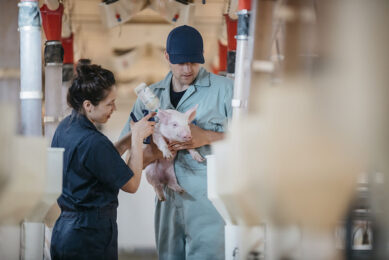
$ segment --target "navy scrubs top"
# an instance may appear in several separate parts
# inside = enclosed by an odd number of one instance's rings
[[[125,163],[112,143],[107,137],[97,130],[93,123],[86,118],[85,116],[73,111],[71,115],[65,118],[59,125],[54,135],[51,146],[65,148],[63,167],[63,188],[62,193],[58,200],[58,203],[62,210],[78,211],[79,210],[90,210],[98,208],[113,207],[118,207],[118,200],[117,198],[119,190],[134,174],[131,170]]]

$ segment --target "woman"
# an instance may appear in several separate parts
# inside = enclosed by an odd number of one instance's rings
[[[128,134],[115,145],[110,142],[108,138],[97,130],[95,124],[105,124],[115,108],[116,89],[114,76],[111,72],[96,65],[82,65],[77,67],[77,75],[69,89],[67,99],[68,103],[73,109],[72,114],[64,119],[59,125],[53,137],[52,147],[65,147],[63,171],[63,189],[58,201],[62,213],[56,222],[53,230],[51,246],[51,259],[117,259],[117,231],[116,214],[118,203],[117,197],[120,188],[125,192],[134,193],[139,187],[143,165],[143,156],[142,151],[143,139],[153,133],[155,123],[147,120],[156,113],[152,113],[132,125],[132,133]],[[130,147],[130,156],[126,164],[122,159],[121,155]]]

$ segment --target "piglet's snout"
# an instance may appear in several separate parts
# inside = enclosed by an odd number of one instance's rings
[[[182,135],[182,139],[185,141],[187,141],[191,140],[192,136],[191,137],[191,133],[185,133]]]

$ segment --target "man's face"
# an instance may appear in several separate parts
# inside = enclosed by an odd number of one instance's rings
[[[172,72],[173,76],[180,84],[182,86],[190,85],[196,78],[199,72],[200,67],[200,63],[192,63],[172,64],[170,62],[168,54],[165,51],[165,56],[168,61],[169,61],[169,65]]]

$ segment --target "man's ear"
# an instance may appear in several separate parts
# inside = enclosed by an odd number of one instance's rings
[[[169,55],[166,51],[165,49],[164,53],[166,60],[170,63]]]
[[[86,113],[90,113],[93,105],[92,104],[89,100],[84,100],[82,105],[84,110]]]

